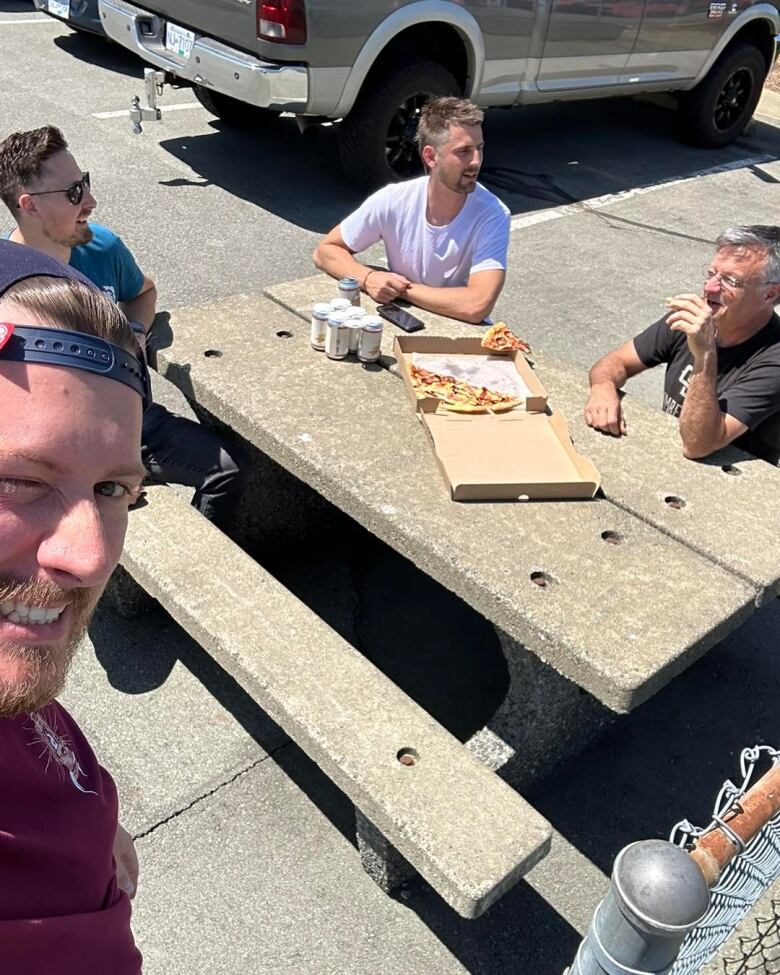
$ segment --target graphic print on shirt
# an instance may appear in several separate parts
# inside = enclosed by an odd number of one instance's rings
[[[665,391],[663,401],[663,410],[672,416],[679,417],[681,413],[683,403],[687,394],[690,379],[693,369],[693,365],[689,363],[683,367],[677,379],[679,386],[679,391],[676,398]]]
[[[43,754],[47,755],[47,762],[53,758],[59,766],[67,772],[73,785],[81,792],[85,794],[97,795],[95,791],[84,788],[77,779],[84,775],[84,771],[79,764],[75,754],[64,738],[57,734],[54,730],[39,712],[32,712],[30,716],[38,736],[38,742],[44,745],[45,750]]]

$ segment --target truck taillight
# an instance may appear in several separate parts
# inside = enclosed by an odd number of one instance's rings
[[[306,42],[306,24],[304,0],[256,0],[257,28],[257,38],[281,43],[296,44],[302,44]]]

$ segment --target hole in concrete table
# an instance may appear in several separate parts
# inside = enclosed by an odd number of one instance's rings
[[[397,759],[399,763],[406,767],[412,767],[416,765],[419,760],[419,756],[416,750],[412,748],[401,748],[397,754]]]
[[[726,464],[721,467],[721,470],[725,473],[732,476],[738,476],[742,474],[741,469],[735,466],[730,464]]]
[[[556,584],[557,580],[550,574],[544,571],[535,571],[530,574],[530,581],[540,588],[546,589]]]
[[[684,508],[686,505],[686,501],[681,497],[674,495],[668,495],[664,497],[664,502],[670,507],[677,510]]]
[[[205,357],[212,358],[218,358],[223,356],[222,350],[212,349],[208,349],[203,352]]]
[[[282,338],[293,338],[293,332],[285,329],[276,331],[276,336]]]
[[[601,533],[601,537],[607,544],[616,545],[620,545],[625,541],[625,537],[621,533],[610,530],[606,530]]]

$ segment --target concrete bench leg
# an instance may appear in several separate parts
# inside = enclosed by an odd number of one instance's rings
[[[358,847],[363,868],[385,893],[391,893],[416,874],[416,871],[373,824],[355,807],[356,835]]]

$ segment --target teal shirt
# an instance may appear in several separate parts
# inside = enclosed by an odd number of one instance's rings
[[[144,277],[132,254],[120,237],[102,225],[89,223],[94,237],[89,243],[77,246],[72,249],[69,264],[98,286],[114,303],[129,301],[137,297],[143,287]],[[11,236],[11,230],[2,235],[8,240]]]
[[[90,223],[94,238],[88,243],[72,248],[69,264],[78,270],[93,282],[115,302],[129,301],[137,297],[143,286],[144,276],[130,251],[120,237],[102,225]]]

